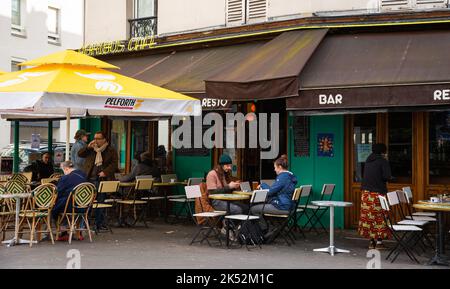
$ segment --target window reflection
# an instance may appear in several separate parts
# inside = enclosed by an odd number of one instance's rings
[[[388,158],[391,166],[392,174],[394,178],[393,182],[409,184],[412,183],[412,113],[407,112],[405,113],[390,113],[388,117],[389,123],[388,128],[389,133]]]
[[[430,184],[447,184],[450,180],[450,110],[445,112],[434,112],[430,113],[429,122],[429,143],[430,159],[429,180]]]
[[[371,151],[372,145],[376,139],[376,114],[366,114],[362,115],[354,115],[353,129],[354,151],[354,178],[353,176],[355,182],[361,182],[364,172],[364,167],[366,159],[370,155]]]

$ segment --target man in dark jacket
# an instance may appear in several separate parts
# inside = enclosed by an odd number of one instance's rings
[[[84,164],[83,171],[87,174],[89,181],[110,180],[115,180],[114,175],[118,170],[118,156],[116,151],[107,141],[105,134],[102,132],[96,132],[93,141],[89,143],[89,145],[79,151],[78,154],[79,157],[85,158]]]
[[[381,143],[373,145],[372,153],[367,159],[364,168],[364,175],[361,189],[372,192],[376,192],[380,194],[385,194],[388,192],[387,187],[387,182],[392,179],[390,166],[388,161],[385,156],[387,151],[386,145]]]
[[[57,184],[57,198],[54,206],[52,212],[52,217],[56,220],[59,214],[63,213],[68,199],[70,194],[75,187],[80,184],[87,181],[86,175],[83,171],[76,169],[71,161],[66,161],[61,164],[61,168],[64,172],[64,176],[61,177]],[[67,209],[71,209],[70,205]]]
[[[96,132],[94,138],[94,139],[87,147],[83,148],[78,152],[78,156],[85,158],[84,167],[84,171],[88,177],[88,181],[94,184],[98,189],[99,182],[104,181],[111,181],[116,179],[114,175],[118,170],[118,155],[115,149],[108,144],[105,133],[101,132]],[[104,209],[95,209],[95,221],[97,230],[108,229],[104,221]],[[105,194],[97,194],[97,201],[102,204],[106,198]]]
[[[25,168],[24,171],[31,171],[32,173],[32,181],[34,182],[38,182],[42,179],[45,178],[49,178],[54,172],[53,164],[50,158],[50,154],[46,152],[41,155],[41,160],[37,160],[31,165]]]
[[[119,178],[119,181],[123,182],[127,182],[134,181],[136,177],[136,176],[149,175],[150,175],[156,180],[160,179],[161,175],[161,173],[159,169],[156,165],[154,161],[152,160],[151,155],[149,152],[145,152],[140,155],[140,160],[141,160],[137,165],[133,167],[131,172],[128,174]]]

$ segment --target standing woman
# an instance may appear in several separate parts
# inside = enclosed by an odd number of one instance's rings
[[[392,179],[390,166],[386,156],[387,148],[385,144],[381,143],[377,143],[372,146],[372,154],[367,158],[364,169],[364,174],[361,189],[362,192],[360,218],[358,231],[361,236],[370,240],[369,249],[385,249],[382,240],[390,238],[390,232],[385,222],[382,208],[378,196],[387,194],[387,182]]]

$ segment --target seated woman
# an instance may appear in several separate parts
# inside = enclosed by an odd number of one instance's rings
[[[219,160],[219,165],[209,172],[206,178],[206,183],[207,189],[209,194],[219,194],[232,193],[232,191],[239,188],[240,184],[239,182],[231,181],[230,173],[232,169],[232,160],[230,156],[223,154]],[[242,214],[248,212],[248,206],[245,204],[237,202],[230,202],[230,214]],[[220,211],[227,211],[227,202],[220,200],[212,200],[211,204],[215,210]]]
[[[87,176],[83,171],[76,169],[71,161],[66,161],[61,164],[61,168],[64,172],[64,176],[62,176],[58,182],[57,187],[57,198],[54,206],[52,212],[52,217],[56,222],[58,218],[58,215],[64,213],[65,207],[70,194],[74,188],[78,185],[82,183],[87,182]],[[71,210],[71,205],[70,203],[67,210]]]
[[[297,183],[297,179],[294,174],[288,171],[288,163],[286,155],[283,155],[274,162],[274,169],[277,175],[277,178],[271,187],[262,183],[260,189],[269,189],[266,204],[259,204],[251,207],[251,213],[257,215],[261,215],[265,213],[272,214],[287,214],[295,204],[292,200],[292,196],[295,190]]]
[[[161,175],[160,169],[156,166],[154,161],[153,161],[150,153],[149,152],[145,152],[140,155],[140,162],[132,168],[132,171],[128,174],[119,178],[118,180],[122,182],[127,182],[134,181],[136,177],[137,176],[148,175],[152,175],[152,176],[155,180],[160,179]]]

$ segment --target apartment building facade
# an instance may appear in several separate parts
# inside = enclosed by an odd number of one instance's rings
[[[388,185],[391,190],[411,186],[415,198],[425,198],[430,195],[449,192],[450,174],[449,160],[450,154],[450,101],[449,97],[450,61],[445,48],[450,43],[449,26],[450,9],[448,0],[345,0],[339,1],[251,0],[118,0],[88,2],[86,9],[86,44],[80,51],[117,64],[124,74],[201,99],[205,112],[279,114],[279,152],[288,154],[291,169],[299,178],[301,184],[313,184],[315,198],[319,198],[323,183],[336,183],[333,199],[353,201],[356,206],[346,210],[338,210],[336,220],[339,226],[354,227],[357,223],[359,210],[361,178],[363,174],[365,161],[373,143],[382,141],[388,145],[394,180]],[[272,161],[261,159],[262,149],[242,149],[226,147],[209,150],[173,150],[174,169],[180,178],[201,177],[216,163],[220,153],[229,153],[235,162],[234,176],[250,181],[273,178]],[[123,141],[123,169],[131,160],[125,157],[138,148],[126,142],[140,132],[139,143],[146,143],[142,148],[147,149],[159,131],[155,126],[139,122],[104,119],[102,125]],[[104,15],[96,11],[107,6],[109,13]],[[236,129],[233,122],[227,129]]]
[[[65,1],[61,0],[3,0],[0,6],[0,69],[4,71],[15,71],[23,69],[18,64],[24,61],[29,60],[65,49],[76,49],[83,45],[84,25],[84,1],[80,0]],[[31,141],[32,134],[39,135],[42,141],[47,141],[48,135],[48,122],[20,122],[20,141]],[[14,122],[0,120],[0,132],[3,136],[0,140],[0,148],[5,147],[13,141],[13,130]],[[53,137],[54,141],[60,141],[65,139],[65,122],[54,121]],[[72,124],[73,131],[77,129],[78,121],[73,119]]]

